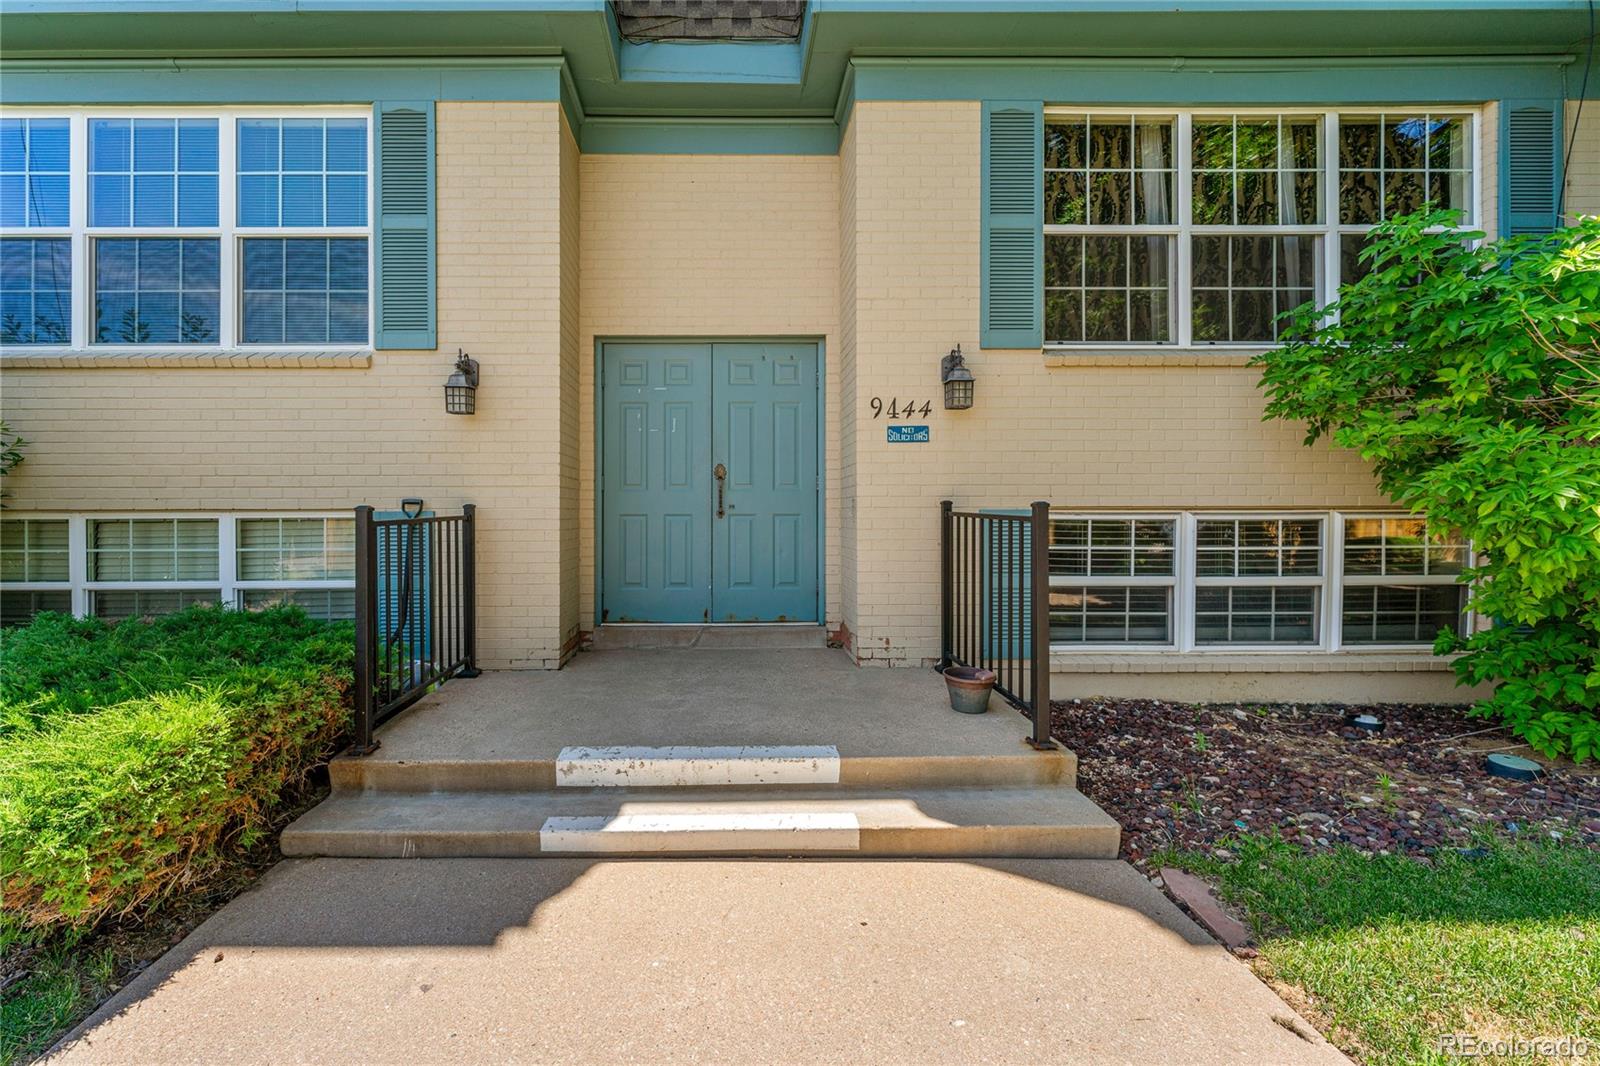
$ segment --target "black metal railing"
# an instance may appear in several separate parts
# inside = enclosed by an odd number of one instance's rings
[[[378,518],[370,505],[355,508],[356,652],[353,755],[368,755],[379,746],[373,734],[377,726],[444,681],[454,677],[476,677],[475,506],[467,504],[460,515],[431,515]]]
[[[941,652],[939,670],[952,665],[985,668],[996,673],[995,692],[1034,720],[1029,743],[1038,749],[1052,749],[1049,720],[1049,503],[1034,501],[1029,511],[957,511],[950,500],[941,501]]]

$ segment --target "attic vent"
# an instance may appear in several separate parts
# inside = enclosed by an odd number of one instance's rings
[[[621,37],[631,42],[685,40],[785,41],[799,39],[806,4],[804,0],[611,0]]]

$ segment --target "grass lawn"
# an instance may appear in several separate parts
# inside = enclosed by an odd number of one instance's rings
[[[1431,859],[1364,854],[1348,847],[1314,855],[1274,838],[1257,836],[1231,842],[1231,861],[1196,851],[1167,854],[1163,860],[1207,878],[1251,922],[1259,941],[1258,971],[1344,1050],[1368,1064],[1460,1062],[1440,1049],[1440,1036],[1457,1032],[1489,1040],[1570,1036],[1589,1038],[1589,1061],[1600,1061],[1600,851],[1560,843],[1487,843],[1475,858],[1444,849]]]

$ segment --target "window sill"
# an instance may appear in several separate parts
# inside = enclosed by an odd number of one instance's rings
[[[1103,367],[1194,367],[1199,366],[1246,367],[1255,356],[1272,349],[1268,346],[1255,348],[1198,346],[1183,347],[1171,346],[1109,348],[1045,347],[1042,352],[1046,367],[1073,367],[1080,366]]]
[[[216,368],[262,368],[363,369],[371,366],[373,352],[368,350],[294,351],[240,349],[187,351],[179,349],[128,351],[104,350],[68,350],[34,351],[14,349],[0,351],[0,367],[10,370],[33,369]]]
[[[1086,652],[1051,649],[1050,664],[1052,673],[1261,673],[1375,673],[1449,672],[1452,658],[1436,656],[1426,650],[1374,652],[1347,651],[1335,652],[1304,651],[1179,653],[1171,650]]]

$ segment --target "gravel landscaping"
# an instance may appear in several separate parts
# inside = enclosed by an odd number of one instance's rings
[[[1484,769],[1485,754],[1498,750],[1527,754],[1511,737],[1458,707],[1395,704],[1374,706],[1245,703],[1197,705],[1146,699],[1092,698],[1052,702],[1052,734],[1079,757],[1079,787],[1124,826],[1122,857],[1142,868],[1163,849],[1208,850],[1227,860],[1226,839],[1242,834],[1277,832],[1310,853],[1346,844],[1367,853],[1425,855],[1441,847],[1472,848],[1485,830],[1504,836],[1549,838],[1600,848],[1600,767],[1551,765],[1543,779],[1524,783],[1491,776]],[[1352,713],[1371,713],[1383,718],[1385,729],[1373,734],[1346,723]]]

